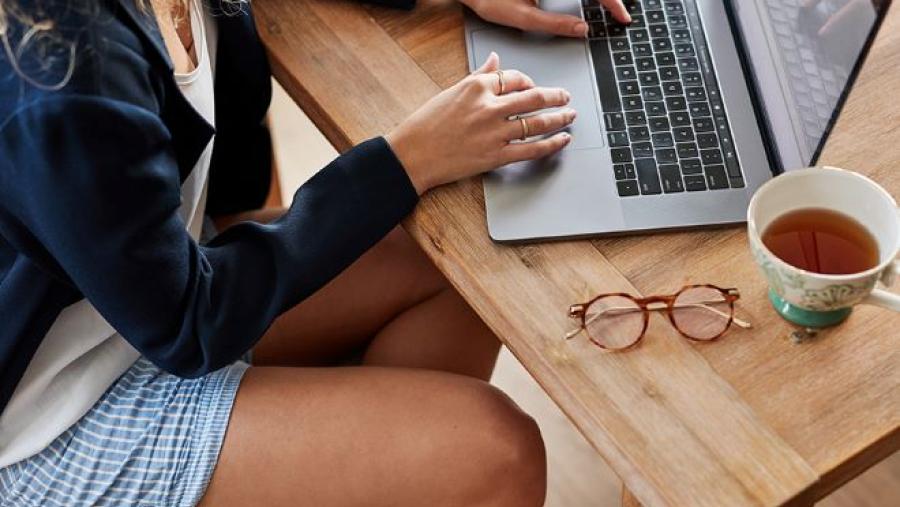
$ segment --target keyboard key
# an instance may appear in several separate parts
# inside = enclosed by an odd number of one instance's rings
[[[651,117],[656,116],[666,116],[666,111],[665,106],[663,102],[646,102],[646,110],[647,114]]]
[[[694,141],[694,134],[692,128],[688,127],[673,127],[673,135],[676,142]]]
[[[730,178],[736,178],[742,176],[736,155],[732,149],[726,148],[725,151],[725,163],[728,174]]]
[[[689,116],[686,112],[682,111],[677,111],[670,113],[671,126],[679,127],[683,127],[691,125],[691,121]]]
[[[670,66],[666,67],[661,67],[659,70],[659,75],[661,80],[664,81],[679,80],[679,73],[676,67]]]
[[[688,43],[676,43],[674,46],[674,51],[676,55],[680,57],[685,56],[694,56],[695,54],[694,49],[692,44]]]
[[[674,149],[659,149],[655,151],[656,159],[659,163],[676,163],[677,159],[676,152]]]
[[[693,158],[698,156],[698,150],[696,144],[689,142],[682,143],[677,143],[677,154],[680,159]]]
[[[691,40],[690,31],[686,29],[673,29],[671,35],[672,40],[676,42],[688,42]],[[670,18],[670,24],[672,21]]]
[[[636,159],[635,165],[641,193],[645,195],[660,194],[661,190],[659,179],[657,172],[656,161],[651,158]]]
[[[685,159],[681,161],[681,167],[682,173],[686,175],[693,174],[702,174],[702,167],[701,163],[699,159]]]
[[[665,23],[665,15],[663,11],[657,10],[651,11],[645,11],[645,16],[648,23]]]
[[[589,21],[603,21],[603,8],[597,5],[592,4],[584,8],[585,19]]]
[[[722,154],[720,150],[716,148],[717,149],[707,149],[701,150],[701,159],[704,165],[713,164],[722,164],[723,162]]]
[[[607,37],[607,27],[606,23],[602,21],[588,23],[589,27],[588,38],[603,38]]]
[[[683,13],[683,6],[679,3],[666,3],[665,8],[666,13],[671,14],[679,14]]]
[[[604,119],[607,131],[618,131],[625,130],[625,119],[622,113],[604,113]]]
[[[704,118],[695,118],[692,122],[694,126],[695,131],[699,133],[706,132],[711,132],[715,130],[715,127],[711,118],[706,117]]]
[[[636,72],[634,66],[623,66],[621,67],[616,67],[616,75],[620,81],[629,80],[633,80],[636,76]]]
[[[602,40],[594,40],[589,42],[591,51],[590,51],[595,69],[599,95],[601,103],[601,107],[604,111],[612,113],[621,109],[619,94],[615,79],[612,74],[613,70],[611,55],[608,49],[606,42]]]
[[[708,105],[705,103],[691,103],[689,109],[693,117],[694,116],[710,116],[710,111]]]
[[[666,101],[667,107],[670,111],[677,111],[686,110],[687,108],[686,100],[682,97],[678,96],[672,97],[667,97],[665,101]]]
[[[645,101],[658,101],[663,100],[663,96],[661,88],[658,86],[647,86],[642,89],[642,95]]]
[[[623,81],[619,83],[619,88],[621,95],[634,95],[640,93],[640,87],[637,80],[631,80],[629,81]]]
[[[635,196],[640,194],[639,193],[637,181],[633,180],[628,180],[624,181],[617,181],[617,187],[618,195],[621,197]]]
[[[689,72],[683,74],[683,81],[686,86],[698,86],[702,85],[702,81],[701,74],[696,72]]]
[[[687,22],[685,16],[681,15],[669,15],[669,26],[674,29],[677,28],[682,29],[687,27]]]
[[[626,148],[615,148],[611,149],[612,159],[614,163],[623,163],[630,162],[633,160],[630,148],[624,147]]]
[[[686,175],[684,178],[684,183],[686,190],[690,192],[697,191],[703,191],[707,190],[705,178],[701,175]]]
[[[624,96],[622,99],[623,105],[623,109],[626,111],[641,110],[643,109],[643,102],[640,96],[636,95],[631,95],[629,96]]]
[[[668,51],[672,51],[672,45],[670,41],[666,38],[667,39],[654,39],[652,43],[654,51],[659,52]]]
[[[689,102],[706,102],[706,91],[701,87],[690,87],[685,89],[685,94]]]
[[[641,111],[631,111],[624,114],[627,126],[633,126],[646,125],[647,121],[645,113]]]
[[[635,28],[642,28],[646,26],[646,24],[643,16],[641,15],[632,15],[632,21],[630,25],[628,26]]]
[[[626,27],[617,23],[612,23],[608,25],[607,30],[609,37],[625,37],[626,33]]]
[[[674,141],[671,134],[668,132],[657,133],[651,134],[651,136],[654,147],[659,148],[666,148],[674,146]]]
[[[719,189],[725,189],[729,188],[729,183],[723,166],[719,165],[705,166],[705,170],[708,188],[712,190]]]
[[[683,192],[684,188],[678,166],[673,164],[662,164],[658,167],[664,193],[670,193]]]
[[[649,31],[651,38],[667,38],[669,34],[668,27],[664,24],[654,24],[649,26]]]
[[[647,9],[660,9],[662,4],[662,0],[644,0],[644,3]]]
[[[666,52],[664,53],[660,53],[655,55],[656,60],[659,67],[668,66],[673,66],[677,65],[677,63],[674,54],[670,52]]]
[[[626,1],[625,6],[628,12],[633,15],[642,11],[641,6],[639,1],[635,0],[631,1]]]
[[[656,66],[652,57],[642,57],[637,59],[636,64],[638,71],[648,71],[655,70]]]
[[[650,128],[651,132],[666,132],[670,129],[669,121],[667,117],[663,116],[664,117],[651,117],[649,120]]]
[[[613,55],[613,60],[616,66],[630,65],[634,62],[631,54],[627,52],[618,52]]]
[[[674,82],[668,82],[664,83],[662,87],[664,92],[666,96],[679,95],[683,95],[683,89],[681,83],[673,81]]]
[[[626,38],[615,38],[610,40],[610,45],[613,51],[630,51],[630,44]]]
[[[623,131],[617,132],[610,132],[608,135],[609,143],[610,147],[615,147],[628,146],[629,142],[627,133]]]
[[[698,144],[701,149],[706,148],[713,148],[718,146],[718,141],[717,137],[715,133],[706,133],[704,134],[697,134],[697,140]]]
[[[644,158],[653,156],[653,148],[650,142],[637,142],[632,145],[633,152],[634,158]]]
[[[633,164],[616,164],[613,166],[614,170],[615,179],[617,180],[634,179],[634,176],[629,177],[626,169],[626,165],[632,165],[632,173],[634,173]]]
[[[634,30],[629,30],[629,38],[632,43],[639,43],[648,41],[650,38],[647,29],[636,29]]]
[[[632,142],[650,140],[650,133],[648,128],[642,126],[640,127],[630,127],[628,130],[629,135],[632,141]]]
[[[648,56],[652,55],[652,46],[648,43],[643,43],[639,44],[634,44],[632,52],[637,57]]]
[[[653,86],[659,84],[659,80],[658,75],[654,72],[641,72],[639,77],[640,83],[644,86]]]
[[[622,165],[624,165],[625,172],[627,179],[636,179],[636,174],[635,167],[633,163],[627,163]]]
[[[695,57],[690,57],[686,58],[679,58],[678,63],[679,69],[683,72],[687,72],[696,71],[700,68],[697,61]]]

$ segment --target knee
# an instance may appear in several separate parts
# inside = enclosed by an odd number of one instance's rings
[[[534,420],[501,391],[485,383],[479,383],[474,402],[476,407],[466,413],[465,448],[464,464],[468,469],[472,490],[467,505],[480,505],[494,507],[514,506],[518,507],[543,506],[546,490],[546,455],[540,431]]]

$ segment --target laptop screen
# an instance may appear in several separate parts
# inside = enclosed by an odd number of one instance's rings
[[[776,144],[783,168],[787,170],[813,164],[850,79],[881,13],[890,0],[740,0],[731,2],[737,5],[745,50],[754,70],[757,91],[764,104],[770,129]]]

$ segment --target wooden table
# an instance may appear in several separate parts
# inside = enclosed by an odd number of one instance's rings
[[[787,339],[791,328],[770,309],[764,282],[752,262],[743,228],[513,246],[494,245],[487,236],[481,183],[472,179],[439,189],[426,197],[404,225],[445,274],[624,481],[643,506],[678,506],[810,505],[900,447],[900,315],[869,307],[859,307],[845,324],[799,346]],[[412,13],[362,5],[348,0],[255,0],[254,6],[261,35],[269,51],[275,76],[339,151],[387,131],[429,98],[466,75],[461,9],[454,0],[422,0]],[[626,353],[605,353],[581,339],[566,342],[561,337],[573,324],[566,315],[567,306],[600,292],[658,293],[676,290],[688,281],[740,287],[743,297],[737,312],[755,324],[751,331],[735,330],[717,343],[695,345],[681,338],[657,316],[640,348]],[[900,6],[891,10],[821,160],[825,164],[855,169],[882,183],[894,196],[900,195],[900,102],[895,98],[900,77]]]

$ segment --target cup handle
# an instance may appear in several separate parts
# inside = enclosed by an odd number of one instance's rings
[[[874,305],[895,311],[900,311],[900,295],[895,294],[881,289],[873,289],[862,303]],[[892,286],[900,273],[900,259],[895,259],[880,276],[879,280],[886,286]],[[900,208],[898,208],[898,214],[900,214]]]
[[[871,293],[866,298],[862,303],[874,305],[895,311],[900,312],[900,296],[884,290],[878,289],[873,289]]]

